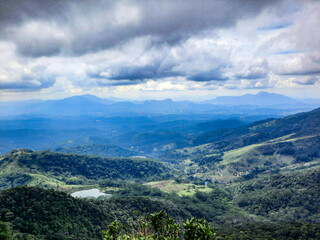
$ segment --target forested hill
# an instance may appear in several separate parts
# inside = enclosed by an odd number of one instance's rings
[[[140,216],[134,212],[147,213],[152,213],[157,211],[164,210],[178,221],[191,216],[179,209],[176,205],[171,202],[161,201],[140,197],[129,197],[102,201],[74,198],[66,193],[53,190],[47,190],[35,187],[29,187],[23,186],[5,190],[0,192],[0,229],[2,228],[3,222],[7,222],[9,229],[13,227],[14,239],[53,239],[57,239],[61,240],[70,239],[101,239],[102,235],[101,231],[107,228],[110,223],[117,219],[124,223],[129,227],[129,222]],[[13,239],[11,238],[0,238],[3,239]]]
[[[110,144],[92,144],[90,145],[82,145],[70,147],[61,148],[57,148],[54,150],[55,152],[66,153],[74,153],[78,154],[95,155],[105,157],[130,157],[139,155],[139,153],[134,151],[127,150],[118,146]]]
[[[112,221],[116,220],[124,225],[124,229],[128,234],[133,232],[132,225],[137,224],[141,216],[156,212],[163,210],[177,222],[181,224],[183,220],[190,219],[191,214],[185,210],[192,208],[196,209],[200,199],[203,202],[199,205],[205,204],[207,194],[200,194],[201,198],[194,198],[195,202],[190,201],[185,209],[172,201],[152,199],[147,197],[136,197],[130,196],[114,198],[103,200],[82,199],[74,198],[66,193],[53,190],[22,186],[1,191],[0,194],[0,235],[1,239],[10,239],[15,240],[26,239],[53,240],[82,239],[102,239],[102,230],[106,230],[108,226]],[[241,224],[232,224],[225,227],[215,225],[216,237],[211,239],[232,239],[236,240],[247,239],[287,239],[291,240],[298,239],[319,239],[319,235],[320,223],[288,222],[273,222],[265,221],[260,217],[261,223]],[[261,201],[254,202],[255,209],[247,209],[245,210],[255,211],[263,209],[269,209],[271,214],[275,213],[268,206],[277,208],[279,204],[279,199],[275,197],[266,200],[271,202],[266,207],[259,197],[260,193],[253,192],[253,196],[248,201],[257,200]],[[288,214],[305,214],[308,209],[300,207],[301,208],[290,207],[279,211],[280,216],[283,211]],[[211,199],[209,204],[201,211],[214,211],[214,206]],[[240,216],[246,214],[243,210],[238,212],[230,212],[230,218],[235,215]],[[256,189],[250,189],[242,188],[240,198],[243,193]],[[316,213],[312,222],[317,222],[317,215]],[[291,204],[291,198],[293,194],[289,195],[289,202],[287,205]],[[239,204],[244,204],[243,200],[239,199]],[[309,192],[305,192],[305,200]],[[267,194],[270,194],[270,187]],[[194,238],[183,238],[186,239],[196,239]],[[262,203],[263,208],[259,206]],[[273,184],[273,180],[269,183]],[[211,194],[213,198],[215,194]],[[293,200],[298,198],[293,197]],[[285,207],[284,203],[280,202]]]
[[[193,145],[199,145],[207,143],[216,142],[225,146],[229,149],[240,147],[265,141],[285,136],[286,135],[292,134],[292,137],[298,137],[310,135],[320,134],[320,107],[312,111],[301,113],[278,119],[269,119],[253,123],[248,125],[233,129],[222,129],[217,131],[209,132],[200,135],[193,140]]]
[[[191,146],[170,151],[163,155],[162,159],[176,163],[181,163],[186,169],[187,174],[190,176],[196,175],[204,180],[209,179],[215,182],[220,182],[227,183],[231,181],[246,180],[263,175],[292,172],[320,167],[320,107],[312,111],[298,114],[278,119],[269,119],[233,129],[222,129],[218,131],[204,133],[195,138]]]
[[[14,150],[9,153],[5,154],[0,157],[1,183],[0,187],[5,188],[25,184],[29,181],[38,181],[51,178],[63,181],[71,178],[74,183],[83,184],[83,181],[89,180],[114,179],[132,180],[137,179],[161,179],[165,177],[170,177],[172,172],[166,165],[160,162],[150,159],[122,158],[105,158],[101,157],[75,154],[70,154],[54,153],[47,151],[35,151],[22,149]]]

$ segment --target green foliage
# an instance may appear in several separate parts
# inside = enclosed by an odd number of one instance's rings
[[[63,148],[59,148],[55,149],[55,152],[66,153],[84,154],[89,155],[95,155],[103,157],[129,157],[139,155],[137,152],[127,150],[118,146],[109,144],[92,144],[88,145],[82,145],[70,147]]]
[[[320,239],[320,224],[302,223],[257,223],[253,224],[245,224],[219,229],[218,228],[217,234],[221,239],[240,240],[257,240],[255,239],[264,240],[276,239],[283,240],[315,240]]]
[[[286,142],[282,142],[275,144],[266,145],[259,148],[262,154],[267,155],[272,155],[276,153],[283,155],[286,155],[291,156],[295,158],[295,162],[299,163],[302,162],[309,162],[313,160],[318,159],[320,158],[320,136],[316,136],[316,137],[305,138],[294,141]]]
[[[106,224],[115,218],[110,213],[103,211],[102,207],[89,201],[80,199],[76,199],[65,193],[52,190],[44,190],[39,188],[29,187],[18,187],[11,189],[2,191],[0,195],[0,220],[10,222],[14,230],[24,233],[28,233],[38,237],[38,239],[65,239],[86,237],[86,239],[96,239],[100,234],[101,230],[108,225]]]
[[[112,240],[119,239],[117,240],[125,239],[126,237],[126,235],[120,235],[121,233],[122,228],[123,230],[123,225],[117,221],[113,221],[108,227],[108,229],[107,231],[103,230],[102,232],[102,236],[103,240]]]
[[[151,188],[147,186],[143,185],[133,184],[127,184],[126,186],[115,192],[113,196],[117,198],[121,197],[136,196],[148,196],[156,198],[161,198],[173,203],[188,213],[184,218],[188,218],[192,216],[199,218],[205,217],[208,221],[213,222],[220,224],[223,224],[231,218],[235,218],[239,217],[243,217],[237,214],[238,208],[233,206],[231,202],[232,200],[232,196],[230,192],[221,188],[217,186],[211,185],[211,192],[204,192],[198,191],[192,196],[180,196],[174,193],[170,194],[168,193],[162,192],[157,188]]]
[[[0,240],[13,240],[13,235],[12,228],[10,224],[11,223],[7,223],[0,221]]]
[[[212,240],[216,239],[216,235],[213,230],[208,224],[204,218],[200,219],[193,218],[189,220],[187,220],[184,224],[184,228],[185,230],[184,235],[184,239],[187,240]]]
[[[278,119],[268,119],[260,121],[234,129],[223,129],[213,132],[208,132],[200,135],[193,140],[194,145],[199,145],[211,142],[216,143],[216,147],[220,149],[228,150],[242,147],[263,142],[290,134],[296,134],[296,136],[301,136],[319,134],[320,132],[320,110],[319,108],[312,111],[298,114]]]
[[[152,232],[152,238],[156,240],[178,239],[178,237],[180,233],[180,229],[178,224],[176,224],[174,220],[170,217],[163,211],[161,211],[150,215],[147,219],[150,227],[152,229],[151,234]],[[145,224],[144,227],[148,227],[148,224]],[[141,222],[140,225],[142,225]]]
[[[144,214],[156,212],[164,210],[174,217],[175,220],[180,222],[189,215],[173,203],[162,200],[154,200],[144,197],[137,197],[115,198],[100,201],[96,200],[74,198],[66,193],[53,190],[49,190],[33,187],[29,187],[23,186],[1,191],[0,194],[0,221],[7,222],[12,226],[13,230],[21,235],[30,238],[34,236],[38,239],[100,239],[102,230],[107,228],[108,224],[117,219],[123,223],[126,231],[131,230],[130,223],[138,220],[137,212]]]
[[[163,163],[150,159],[118,158],[105,158],[94,156],[54,153],[47,151],[15,150],[0,157],[0,189],[5,189],[11,187],[28,184],[47,187],[48,186],[65,184],[86,185],[95,184],[102,180],[109,179],[142,180],[157,180],[172,177],[174,172]]]
[[[293,174],[277,175],[261,179],[248,181],[241,184],[235,188],[235,194],[234,202],[240,207],[254,214],[264,216],[274,221],[297,221],[320,222],[319,218],[320,212],[320,169]]]
[[[181,235],[181,226],[173,220],[174,219],[167,215],[164,211],[160,211],[140,219],[132,225],[134,230],[129,233],[123,233],[123,225],[116,221],[109,225],[107,231],[103,231],[103,240],[122,240],[126,239],[131,240],[135,239],[142,240],[177,240],[181,239],[190,240],[212,240],[216,239],[216,235],[213,230],[204,219],[199,219],[193,218],[185,222],[183,226],[184,231]]]

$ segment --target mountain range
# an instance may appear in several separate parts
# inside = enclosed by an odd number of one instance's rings
[[[279,106],[297,104],[302,104],[306,102],[292,98],[279,94],[274,93],[270,93],[263,91],[262,91],[257,94],[253,95],[254,94],[247,94],[240,96],[221,96],[209,101],[208,102],[219,105],[249,105],[265,107],[275,106]],[[312,102],[311,98],[309,101]]]
[[[174,101],[170,99],[160,100],[132,101],[122,101],[118,99],[109,99],[99,98],[93,95],[80,95],[58,100],[54,100],[42,101],[38,100],[22,102],[9,102],[1,103],[2,110],[0,116],[4,117],[8,116],[27,115],[46,117],[57,117],[89,115],[108,116],[140,114],[225,114],[247,114],[252,115],[253,110],[258,113],[265,115],[279,115],[288,114],[288,112],[297,112],[303,110],[310,110],[320,105],[320,100],[308,99],[302,101],[273,93],[261,92],[255,95],[248,94],[241,96],[233,97],[218,97],[212,100],[197,103],[188,101]]]

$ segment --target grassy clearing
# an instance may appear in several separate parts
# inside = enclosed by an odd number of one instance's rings
[[[316,169],[320,168],[320,162],[319,164],[320,159],[317,159],[312,161],[304,163],[300,163],[294,164],[280,168],[282,173],[289,173],[294,171],[298,171],[307,170]]]
[[[223,161],[220,162],[221,165],[225,165],[230,163],[239,161],[241,158],[249,154],[254,154],[253,152],[256,148],[261,146],[265,144],[263,143],[259,144],[254,144],[244,147],[228,151],[224,153],[223,158],[222,156]],[[257,152],[258,154],[258,151]]]
[[[54,178],[42,175],[43,174],[28,174],[32,177],[32,181],[27,185],[32,186],[39,186],[47,188],[52,188],[63,191],[70,192],[87,189],[96,188],[99,186],[97,185],[77,185],[67,184],[64,182]]]
[[[182,183],[177,183],[176,181],[172,180],[167,180],[165,181],[151,182],[144,184],[146,185],[159,188],[161,191],[169,193],[176,193],[180,196],[192,196],[198,191],[204,192],[208,192],[212,191],[212,189],[204,186],[194,185],[196,184]]]
[[[200,145],[193,147],[188,147],[180,149],[177,149],[176,152],[179,152],[177,153],[188,155],[199,152],[200,151],[207,151],[212,147],[212,143],[208,143],[206,144]]]
[[[246,157],[251,156],[249,157],[261,155],[258,150],[255,149],[259,147],[267,145],[277,144],[275,143],[290,142],[305,139],[315,137],[315,135],[299,137],[295,138],[290,138],[295,134],[290,134],[282,137],[270,140],[262,143],[256,144],[254,144],[240,148],[228,151],[224,153],[222,162],[219,163],[222,165],[226,165],[230,163],[239,161],[240,160],[244,157]]]

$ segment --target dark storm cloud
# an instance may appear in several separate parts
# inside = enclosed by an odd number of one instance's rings
[[[106,49],[136,37],[147,36],[156,36],[160,41],[170,44],[175,44],[187,38],[204,30],[229,27],[234,25],[240,19],[255,16],[266,7],[280,1],[274,0],[265,1],[247,0],[203,0],[195,1],[187,0],[165,1],[54,1],[29,0],[22,1],[12,0],[14,1],[1,1],[0,8],[0,29],[2,38],[13,41],[17,45],[17,49],[20,54],[31,57],[48,56],[60,53],[79,55]]]
[[[315,77],[310,77],[303,79],[295,79],[294,82],[301,85],[313,85],[319,81],[320,80],[320,76],[313,76]]]
[[[51,20],[60,21],[59,19],[65,18],[64,16],[67,12],[65,10],[69,8],[71,1],[59,0],[27,0],[23,1],[19,0],[10,0],[8,1],[0,1],[0,30],[2,30],[6,27],[11,25],[19,25],[25,21],[32,20],[47,19]]]
[[[277,73],[280,75],[286,75],[301,76],[316,75],[320,74],[320,69],[315,69],[313,70],[304,70],[296,71],[281,73]]]
[[[103,79],[116,80],[129,80],[134,82],[147,79],[157,79],[161,78],[179,76],[183,75],[183,73],[176,72],[172,70],[172,66],[168,66],[164,67],[160,65],[162,64],[158,62],[156,63],[150,64],[142,66],[124,66],[111,68],[111,70],[105,69],[103,70],[99,69],[92,71],[87,72],[88,77],[92,78]],[[119,82],[122,83],[126,83],[123,81]]]
[[[222,71],[222,67],[218,67],[218,68],[208,71],[202,72],[192,75],[187,78],[189,80],[202,82],[207,81],[225,81],[229,79],[228,77],[224,76]]]
[[[0,80],[0,89],[4,89],[18,91],[34,91],[53,86],[56,80],[54,77],[50,78],[50,77],[41,78],[37,78],[36,81],[33,77],[27,76],[22,76],[19,80],[12,82],[1,82]]]
[[[239,74],[235,75],[235,78],[238,79],[242,79],[253,80],[260,79],[268,77],[268,73],[251,73],[247,74]]]
[[[100,86],[126,86],[135,85],[146,82],[147,81],[143,79],[139,80],[137,80],[131,81],[133,80],[128,80],[124,79],[119,81],[117,80],[99,79],[97,79],[96,84]]]

